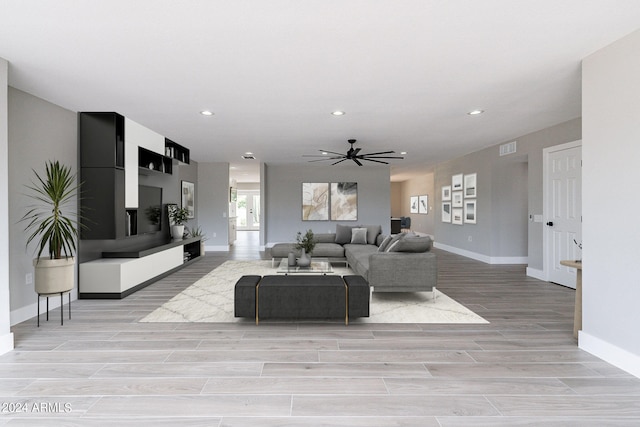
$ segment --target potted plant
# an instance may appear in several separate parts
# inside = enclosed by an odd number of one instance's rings
[[[176,205],[174,205],[169,208],[168,212],[171,225],[171,235],[173,239],[179,240],[183,238],[184,232],[184,223],[187,221],[189,213],[187,209],[183,208],[180,208]]]
[[[202,230],[200,226],[192,227],[189,231],[189,236],[192,237],[199,237],[201,238],[200,242],[201,246],[200,251],[200,256],[205,255],[205,247],[204,243],[207,239],[206,235]]]
[[[311,261],[310,257],[315,247],[316,243],[314,239],[314,235],[311,229],[308,229],[304,235],[299,231],[296,237],[296,249],[301,250],[301,255],[297,262],[298,266],[305,267],[310,265]]]
[[[34,170],[37,181],[26,187],[32,192],[26,195],[35,201],[21,220],[27,222],[25,232],[29,233],[27,240],[27,246],[34,240],[38,244],[37,257],[33,262],[35,268],[34,281],[35,290],[39,295],[64,293],[74,289],[74,271],[76,244],[79,225],[77,212],[75,204],[80,184],[76,184],[76,175],[72,173],[70,167],[64,165],[57,161],[48,161],[46,165],[45,175],[41,176]],[[40,257],[46,248],[49,253],[49,257]]]

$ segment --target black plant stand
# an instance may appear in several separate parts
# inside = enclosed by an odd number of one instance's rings
[[[40,319],[40,297],[46,297],[46,320],[49,321],[49,297],[58,294],[57,292],[52,294],[38,294],[37,315],[37,326],[40,327],[39,317]],[[63,325],[64,309],[63,297],[64,293],[68,293],[68,307],[69,319],[71,319],[71,291],[67,291],[65,292],[60,292],[59,294],[61,299],[61,306],[60,304],[61,312],[61,325]]]

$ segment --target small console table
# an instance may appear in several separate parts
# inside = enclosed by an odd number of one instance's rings
[[[103,252],[101,258],[79,264],[79,298],[114,299],[121,299],[182,268],[198,260],[202,254],[200,252],[200,245],[201,237],[194,237],[181,240],[173,240],[160,245],[148,246],[139,246],[112,252]]]
[[[576,279],[576,292],[575,296],[574,319],[574,325],[573,332],[574,338],[578,338],[578,331],[582,329],[582,262],[573,260],[561,260],[560,264],[577,270]]]

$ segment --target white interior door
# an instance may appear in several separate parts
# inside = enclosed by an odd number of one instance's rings
[[[259,230],[260,226],[260,194],[259,190],[238,190],[237,205],[237,230]]]
[[[578,245],[582,242],[581,225],[582,221],[581,202],[581,171],[582,167],[581,152],[581,141],[570,143],[545,149],[545,187],[544,191],[545,215],[545,269],[547,273],[548,280],[575,289],[576,275],[575,269],[560,265],[560,260],[572,260],[581,259],[581,250]]]

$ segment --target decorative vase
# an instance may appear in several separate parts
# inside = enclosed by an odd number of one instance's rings
[[[311,263],[311,257],[307,256],[306,252],[304,248],[301,249],[302,252],[300,257],[297,262],[298,266],[301,267],[309,267]]]
[[[288,255],[288,266],[291,267],[295,266],[296,265],[296,261],[295,254],[292,252],[291,251]]]
[[[184,225],[172,225],[171,228],[171,234],[172,238],[176,240],[180,240],[183,238],[184,230]]]

